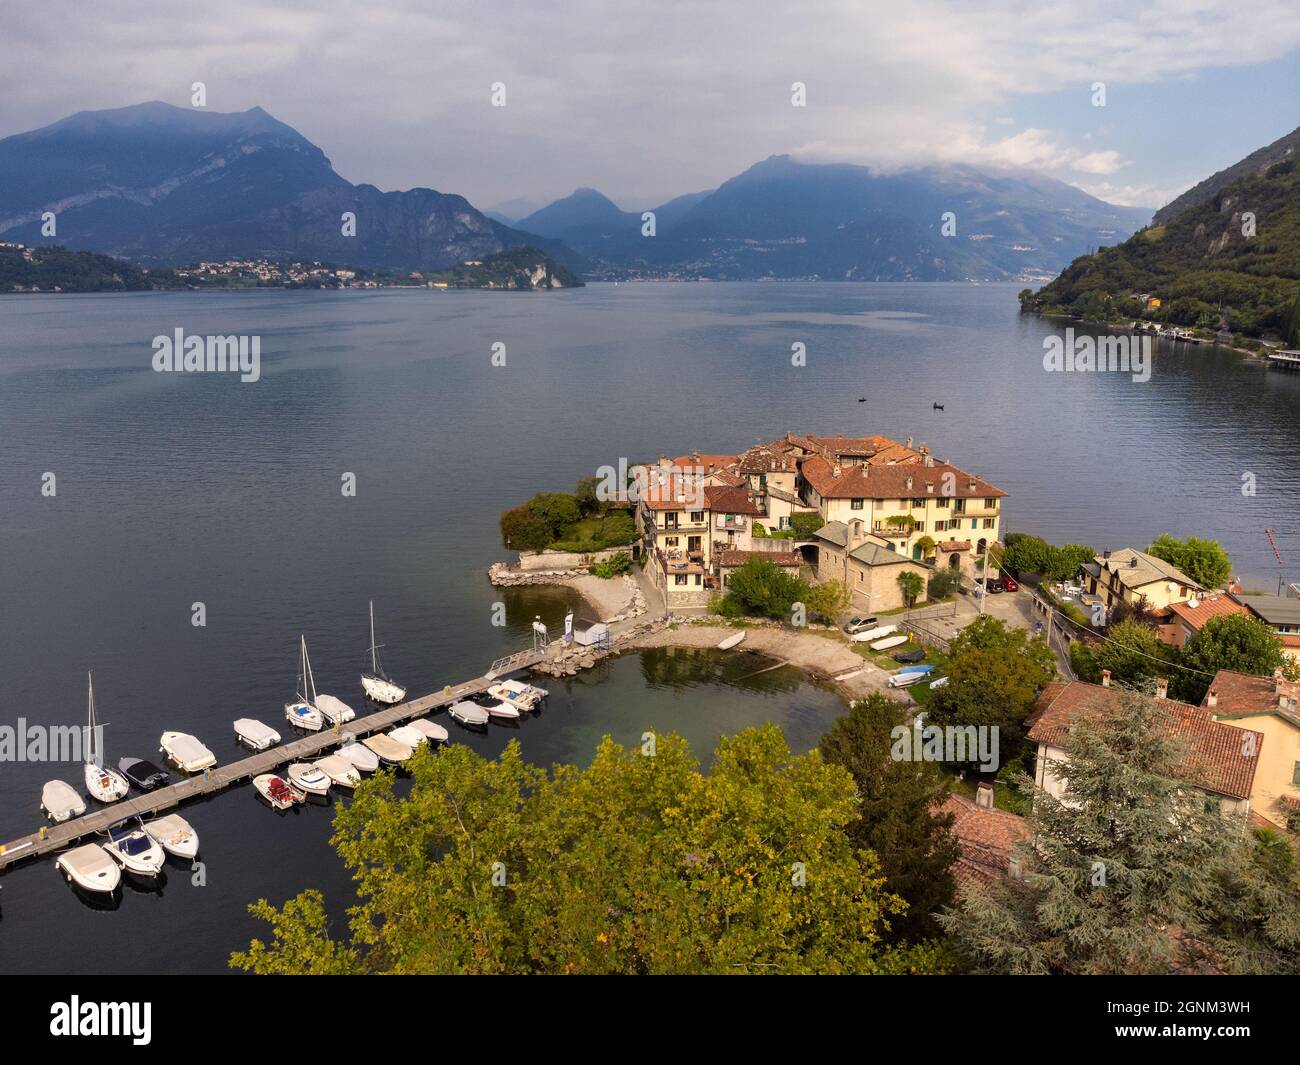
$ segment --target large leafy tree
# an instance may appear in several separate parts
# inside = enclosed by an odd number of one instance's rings
[[[805,597],[805,604],[810,615],[833,622],[839,614],[848,609],[851,602],[851,597],[848,587],[842,582],[828,579],[809,588]]]
[[[748,614],[778,618],[789,618],[794,602],[806,602],[810,588],[806,582],[766,559],[752,558],[735,570],[728,579],[729,596]]]
[[[939,923],[958,943],[976,971],[1022,974],[1156,974],[1186,962],[1242,971],[1294,971],[1300,940],[1300,899],[1287,871],[1256,851],[1240,820],[1207,811],[1204,793],[1176,779],[1183,752],[1163,726],[1159,702],[1127,691],[1114,709],[1095,719],[1075,722],[1066,745],[1069,756],[1064,794],[1058,799],[1022,779],[1022,787],[1034,796],[1030,841],[1020,846],[1021,879],[1007,878],[986,889],[967,890],[958,909],[939,915]]]
[[[1179,670],[1175,680],[1175,691],[1179,698],[1197,704],[1203,699],[1214,674],[1221,669],[1257,676],[1271,676],[1275,669],[1281,668],[1292,674],[1295,668],[1283,653],[1281,639],[1271,627],[1256,618],[1244,614],[1212,618],[1188,640],[1182,651],[1181,662],[1190,669]]]
[[[1107,633],[1108,639],[1096,649],[1096,665],[1098,670],[1110,670],[1113,681],[1139,688],[1155,677],[1167,677],[1172,672],[1180,672],[1172,669],[1179,657],[1177,649],[1161,641],[1153,629],[1133,619],[1128,619],[1109,626]]]
[[[1212,589],[1222,587],[1231,574],[1231,561],[1226,551],[1214,540],[1190,537],[1185,540],[1180,540],[1164,532],[1151,544],[1148,553],[1169,563],[1206,588]]]
[[[356,879],[359,894],[343,937],[330,928],[319,892],[307,891],[278,910],[261,900],[251,910],[271,924],[271,942],[255,940],[231,964],[260,973],[864,973],[926,970],[937,964],[932,949],[891,947],[882,941],[888,921],[906,906],[885,888],[874,855],[857,848],[844,831],[859,811],[850,774],[814,753],[792,756],[779,729],[770,725],[721,741],[706,775],[679,736],[658,736],[653,749],[627,750],[606,738],[587,769],[558,765],[552,773],[524,764],[514,742],[493,762],[460,745],[414,756],[409,796],[398,797],[386,772],[360,785],[354,801],[337,813],[333,844]]]
[[[916,940],[937,934],[933,915],[953,900],[954,883],[950,868],[960,853],[950,830],[953,816],[937,811],[948,792],[947,779],[933,762],[894,760],[891,755],[895,727],[909,727],[909,706],[876,692],[866,699],[854,703],[848,714],[838,719],[818,745],[826,762],[845,767],[853,776],[860,804],[859,815],[846,829],[857,846],[878,855],[887,886],[909,903],[907,912],[891,921],[893,937]]]
[[[526,503],[503,512],[500,518],[500,526],[503,545],[516,550],[542,550],[552,541],[552,531],[547,522],[530,508]]]
[[[906,603],[909,607],[915,604],[925,588],[925,580],[920,574],[910,570],[902,570],[896,578]]]
[[[928,704],[931,720],[939,724],[998,727],[1002,752],[1009,757],[1023,738],[1024,723],[1039,693],[1055,676],[1055,657],[1041,637],[1031,637],[1025,629],[1007,627],[1001,620],[984,614],[965,628],[951,643],[949,653],[948,684],[934,691]]]

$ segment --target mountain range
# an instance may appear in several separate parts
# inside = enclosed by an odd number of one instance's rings
[[[1038,174],[982,171],[968,166],[931,167],[888,173],[851,165],[817,165],[775,155],[711,190],[683,195],[653,208],[654,236],[643,235],[644,210],[625,211],[595,189],[583,188],[518,220],[484,214],[462,196],[421,187],[393,193],[343,179],[316,145],[260,108],[226,114],[153,102],[113,110],[81,112],[45,128],[0,139],[0,239],[106,253],[146,265],[184,264],[206,259],[247,258],[319,260],[381,270],[438,270],[519,247],[535,247],[570,269],[594,278],[812,278],[830,280],[1046,279],[1084,251],[1121,240],[1149,219],[1149,211],[1106,204],[1073,187]],[[42,215],[55,213],[58,232],[42,236]],[[347,215],[355,215],[355,235],[343,235]]]

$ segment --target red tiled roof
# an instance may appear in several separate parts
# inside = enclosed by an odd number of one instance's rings
[[[1199,630],[1209,619],[1216,617],[1231,616],[1237,614],[1250,614],[1246,608],[1225,595],[1213,595],[1203,598],[1195,598],[1196,607],[1192,609],[1187,602],[1177,602],[1169,604],[1169,609],[1195,630]]]
[[[764,512],[758,505],[752,494],[742,487],[719,485],[710,485],[703,489],[708,511],[724,513],[761,516]]]
[[[1016,844],[1029,838],[1030,832],[1024,818],[999,809],[985,809],[963,796],[952,794],[940,805],[940,812],[953,814],[954,820],[950,830],[960,847],[962,856],[959,865],[967,865],[966,869],[953,868],[959,880],[968,877],[987,883],[996,876],[1005,875]]]
[[[1178,768],[1180,777],[1205,790],[1242,799],[1249,798],[1264,736],[1257,732],[1253,752],[1249,753],[1243,739],[1243,729],[1214,720],[1210,711],[1171,699],[1157,700],[1165,732],[1184,746],[1184,761]],[[1077,681],[1049,684],[1039,698],[1029,720],[1028,738],[1033,742],[1066,749],[1071,725],[1080,718],[1100,718],[1118,710],[1123,693],[1121,689]]]
[[[799,567],[802,563],[802,559],[798,554],[791,552],[772,552],[732,549],[725,549],[718,555],[720,567],[727,568],[738,567],[752,559],[757,558],[769,561],[778,566],[789,567]]]
[[[951,474],[952,498],[998,497],[1005,496],[1005,492],[955,466],[936,463],[933,467],[909,463],[890,466],[876,466],[848,465],[840,467],[840,476],[833,476],[834,464],[820,454],[806,458],[802,465],[802,475],[823,498],[909,499],[944,496],[945,474]]]
[[[691,454],[680,456],[672,460],[670,465],[674,467],[693,470],[698,467],[707,475],[735,463],[738,457],[734,455],[712,455],[693,452]]]
[[[1300,684],[1283,678],[1251,676],[1220,669],[1211,683],[1202,705],[1218,718],[1227,718],[1274,713],[1300,728],[1300,710],[1295,709],[1300,703]],[[1208,706],[1210,693],[1214,693],[1216,700],[1214,708]],[[1292,700],[1284,705],[1282,699]]]
[[[970,541],[964,541],[948,540],[937,544],[938,549],[949,552],[969,550],[972,546]]]
[[[735,468],[744,473],[760,474],[778,472],[794,472],[797,468],[797,458],[788,445],[779,450],[772,445],[756,445],[737,458]]]
[[[650,510],[701,510],[705,508],[705,490],[699,484],[697,478],[676,473],[664,473],[656,466],[647,471],[647,484],[639,487],[640,499]]]

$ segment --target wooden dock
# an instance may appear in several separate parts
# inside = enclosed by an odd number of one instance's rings
[[[59,825],[47,825],[43,838],[39,831],[0,846],[0,871],[25,859],[62,850],[87,836],[105,832],[110,825],[130,816],[149,817],[195,798],[212,795],[288,763],[311,759],[342,743],[345,733],[358,739],[427,714],[487,688],[494,682],[487,677],[480,677],[436,693],[378,711],[335,728],[326,728],[240,759],[188,777],[175,784],[109,804]]]

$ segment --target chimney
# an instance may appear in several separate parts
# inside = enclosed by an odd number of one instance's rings
[[[972,478],[968,480],[968,490],[972,492],[976,491],[976,481]]]
[[[924,460],[924,466],[932,468],[934,465],[934,461],[932,456],[927,453]]]
[[[1156,681],[1156,690],[1155,697],[1162,700],[1166,699],[1168,690],[1168,679],[1160,676]]]
[[[927,482],[926,485],[927,494],[934,494],[934,486],[933,482]]]
[[[1217,690],[1211,689],[1208,693],[1205,702],[1206,707],[1211,709],[1217,706]]]
[[[1139,559],[1135,556],[1130,561],[1130,568],[1137,568],[1139,564]]]
[[[994,790],[992,785],[985,781],[981,781],[977,784],[976,795],[976,806],[983,809],[990,810],[994,808],[993,796],[994,796]]]
[[[837,464],[832,467],[832,476],[835,478],[839,478],[841,475],[841,468],[839,464]]]
[[[1111,679],[1111,671],[1108,669],[1102,669],[1102,678],[1101,683],[1103,687],[1109,687]]]
[[[913,443],[914,439],[911,435],[906,440],[906,448],[910,450],[913,449]]]
[[[1283,667],[1278,667],[1273,671],[1274,689],[1274,693],[1279,695],[1283,692],[1284,672]]]
[[[909,493],[912,491],[913,485],[913,478],[909,475],[906,479],[906,488]]]

